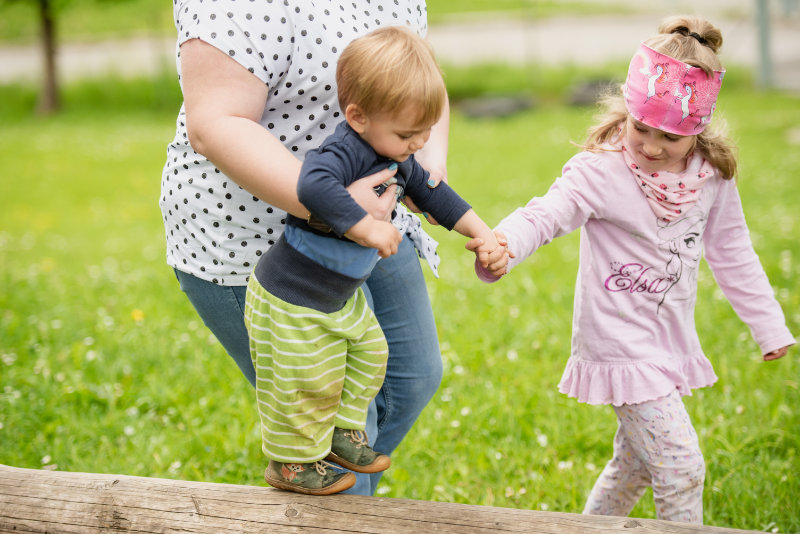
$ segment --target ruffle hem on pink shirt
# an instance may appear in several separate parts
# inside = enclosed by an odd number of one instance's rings
[[[676,388],[682,396],[691,394],[692,389],[710,386],[716,382],[717,378],[709,361],[702,355],[688,361],[679,369],[656,359],[650,361],[609,363],[586,361],[574,356],[569,359],[559,385],[560,392],[587,404],[611,404],[617,406],[625,404],[636,404],[663,397]]]

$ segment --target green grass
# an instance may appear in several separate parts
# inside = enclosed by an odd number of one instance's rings
[[[158,205],[160,173],[179,103],[175,81],[169,75],[157,80],[89,82],[64,88],[65,112],[50,118],[34,117],[35,91],[29,87],[0,87],[0,156],[4,172],[0,192],[0,463],[16,466],[263,485],[258,421],[252,390],[196,316],[165,263],[163,230]],[[477,282],[462,238],[433,227],[443,258],[440,279],[428,278],[442,346],[446,374],[441,389],[395,455],[378,493],[384,496],[578,513],[598,473],[609,457],[616,424],[610,408],[584,406],[559,394],[555,389],[568,356],[574,279],[577,267],[577,233],[545,247],[498,285]],[[800,365],[796,348],[787,358],[767,364],[704,268],[701,273],[697,322],[702,342],[721,380],[685,400],[699,434],[708,469],[704,499],[706,524],[747,529],[800,532],[800,437]],[[545,87],[527,85],[530,72],[498,69],[495,88],[475,83],[476,71],[447,68],[449,87],[463,98],[508,87],[532,93],[543,105],[507,118],[471,119],[454,109],[449,170],[452,182],[490,224],[548,188],[587,127],[592,109],[567,107],[557,99],[581,73],[549,71]],[[730,76],[719,105],[740,144],[740,185],[753,240],[794,333],[799,332],[800,218],[795,206],[800,190],[800,100],[794,95],[754,92],[745,77]],[[635,508],[634,516],[655,517],[650,493]]]

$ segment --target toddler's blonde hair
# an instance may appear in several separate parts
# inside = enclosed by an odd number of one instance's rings
[[[659,52],[704,70],[709,75],[715,70],[723,70],[718,55],[723,39],[720,30],[706,20],[698,17],[676,16],[665,20],[660,26],[658,34],[644,41],[646,45]],[[625,128],[628,112],[620,89],[604,96],[600,101],[601,110],[596,119],[596,123],[589,130],[586,142],[581,146],[585,149],[592,151],[602,150],[603,145],[615,143],[620,137],[619,128]],[[736,148],[724,134],[725,126],[716,113],[713,121],[696,138],[695,150],[699,153],[727,179],[733,178],[737,171]],[[691,35],[693,32],[699,39]]]
[[[367,115],[387,113],[393,114],[406,112],[411,108],[417,115],[416,124],[431,126],[441,117],[446,101],[446,86],[432,49],[426,41],[407,28],[393,26],[380,28],[352,41],[341,54],[337,66],[336,79],[340,107],[344,112],[349,104],[355,104]]]

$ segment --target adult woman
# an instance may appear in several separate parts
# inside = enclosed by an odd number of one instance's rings
[[[352,39],[382,25],[406,25],[422,35],[427,30],[425,2],[409,0],[333,2],[250,0],[175,0],[174,9],[179,44],[178,63],[184,101],[163,173],[161,204],[167,237],[167,258],[192,304],[252,384],[255,380],[242,316],[247,280],[258,257],[273,244],[284,228],[284,211],[306,219],[308,212],[297,200],[296,183],[304,152],[318,145],[340,119],[334,80],[337,55]],[[442,369],[434,321],[415,248],[407,235],[394,256],[380,262],[364,287],[389,343],[390,353],[384,386],[370,408],[367,431],[374,449],[389,454],[396,448],[439,385]],[[350,193],[375,216],[386,217],[394,209],[394,187],[377,198],[370,187],[382,183],[394,173],[388,169],[351,186]],[[447,119],[445,115],[419,159],[439,181],[445,177]],[[381,474],[361,475],[351,492],[372,495]],[[421,250],[426,249],[425,238],[412,216],[402,220]]]

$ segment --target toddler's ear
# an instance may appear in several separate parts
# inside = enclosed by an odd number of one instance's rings
[[[355,104],[352,103],[347,105],[345,112],[345,119],[350,126],[354,130],[361,135],[365,131],[368,118],[364,112]]]

